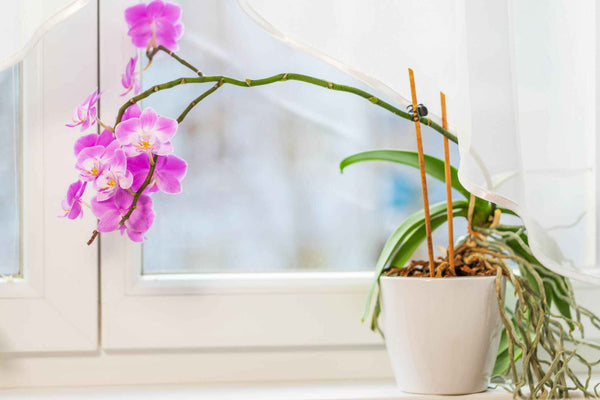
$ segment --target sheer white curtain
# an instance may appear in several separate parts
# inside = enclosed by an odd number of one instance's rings
[[[407,68],[415,70],[418,98],[435,114],[439,115],[439,90],[446,92],[451,130],[460,137],[460,180],[472,193],[514,210],[521,216],[529,232],[530,244],[537,257],[550,268],[567,276],[600,284],[600,270],[597,208],[600,176],[597,172],[596,118],[598,103],[596,99],[597,11],[593,0],[568,1],[442,0],[416,1],[404,0],[315,0],[293,1],[239,0],[241,6],[253,19],[274,36],[313,55],[362,80],[405,106],[410,95]]]
[[[0,15],[0,23],[2,35],[0,39],[0,71],[18,63],[49,29],[70,16],[87,4],[89,0],[1,0],[0,4],[2,8]]]

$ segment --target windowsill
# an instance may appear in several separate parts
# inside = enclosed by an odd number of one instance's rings
[[[212,385],[206,386],[180,385],[100,387],[76,388],[18,389],[0,390],[0,398],[8,398],[15,400],[87,400],[93,397],[94,400],[163,400],[230,400],[234,399],[255,400],[367,400],[420,399],[436,399],[449,398],[445,396],[415,395],[401,392],[392,381],[369,382],[343,382],[324,382],[300,384],[296,383],[285,384],[279,383],[274,384],[246,385]],[[452,396],[452,400],[471,399],[512,399],[512,395],[501,389],[470,395]]]

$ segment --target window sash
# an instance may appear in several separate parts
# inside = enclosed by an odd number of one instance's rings
[[[3,322],[0,328],[0,353],[18,353],[93,350],[98,347],[97,286],[97,252],[95,247],[88,248],[83,244],[85,236],[94,226],[94,218],[89,215],[77,223],[59,218],[61,201],[69,184],[75,179],[73,168],[74,157],[64,157],[72,146],[75,136],[64,126],[71,114],[73,107],[85,98],[89,89],[95,87],[97,81],[95,29],[81,30],[78,24],[96,25],[96,1],[91,1],[84,9],[49,32],[23,62],[22,88],[23,110],[22,265],[22,276],[0,280],[0,318]],[[77,36],[71,33],[78,28]],[[7,371],[13,364],[7,363]]]
[[[102,345],[104,349],[119,350],[130,349],[301,346],[368,346],[381,344],[381,339],[359,322],[371,279],[371,273],[360,272],[236,274],[202,274],[142,275],[142,254],[140,245],[132,243],[117,233],[103,235],[101,243],[102,277]],[[120,85],[121,70],[133,53],[126,34],[126,26],[115,15],[122,15],[127,5],[115,0],[100,3],[100,90],[113,90]],[[101,111],[103,120],[112,120],[125,99],[108,96],[103,99]]]

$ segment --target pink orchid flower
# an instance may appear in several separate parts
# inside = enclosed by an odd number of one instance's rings
[[[78,156],[81,151],[86,148],[96,146],[102,146],[107,147],[115,140],[113,132],[106,129],[104,129],[100,135],[94,133],[82,136],[74,143],[74,150],[75,156]],[[141,112],[140,106],[136,103],[127,108],[122,117],[122,121],[132,118],[140,116]]]
[[[134,104],[128,107],[124,113],[122,117],[121,121],[125,121],[132,118],[139,118],[142,112],[140,107],[139,104],[135,103]]]
[[[83,215],[83,211],[82,207],[81,198],[85,190],[87,183],[78,180],[70,185],[67,192],[66,198],[62,200],[61,205],[65,213],[60,217],[66,217],[69,219],[73,220],[79,217],[80,219]]]
[[[172,194],[180,193],[182,191],[181,182],[187,171],[187,164],[184,160],[172,155],[158,157],[152,179],[150,183],[146,188],[145,193],[151,193],[159,191]],[[128,159],[128,169],[133,173],[133,180],[132,189],[137,192],[146,178],[150,168],[149,158],[143,154],[138,156]]]
[[[80,131],[82,132],[89,127],[94,125],[96,121],[97,112],[96,108],[96,104],[102,93],[98,93],[95,89],[85,100],[84,102],[77,106],[72,115],[73,124],[66,124],[67,127],[72,127],[81,126]]]
[[[138,94],[140,90],[140,82],[137,76],[135,71],[137,62],[137,55],[136,57],[131,58],[126,67],[125,72],[121,77],[121,82],[126,91],[119,96],[124,96],[133,90],[134,95]]]
[[[97,197],[98,201],[104,201],[115,196],[119,189],[128,189],[131,187],[133,180],[133,176],[127,169],[127,159],[124,153],[121,149],[117,149],[110,160],[106,163],[99,174],[94,181],[94,187],[98,193]]]
[[[147,108],[142,113],[139,118],[132,118],[121,122],[116,126],[115,133],[118,142],[122,145],[126,155],[132,157],[141,154],[167,155],[173,152],[173,148],[169,140],[175,135],[178,126],[177,121],[169,118],[158,116],[152,108]]]
[[[100,145],[84,148],[77,156],[76,168],[79,172],[80,179],[83,181],[90,182],[95,181],[103,172],[107,166],[112,161],[115,151],[119,146],[116,141],[112,141],[107,147]]]
[[[108,147],[114,140],[113,133],[106,129],[99,135],[95,133],[82,136],[75,142],[74,147],[74,153],[76,157],[83,149],[95,146],[101,146]]]
[[[156,47],[161,45],[172,51],[178,50],[177,40],[183,35],[183,25],[180,21],[181,15],[181,8],[177,5],[159,0],[155,0],[148,4],[140,4],[130,7],[125,10],[125,19],[129,28],[128,35],[131,37],[133,45],[138,48]]]
[[[92,213],[100,220],[96,229],[100,232],[111,232],[119,229],[122,235],[126,231],[131,240],[137,242],[142,242],[144,238],[143,234],[150,228],[154,220],[155,215],[152,209],[152,201],[150,197],[146,195],[141,195],[138,200],[136,207],[127,221],[122,225],[120,225],[120,219],[127,213],[133,202],[133,196],[125,190],[119,190],[112,199],[105,201],[101,201],[96,197],[92,199],[91,204]]]

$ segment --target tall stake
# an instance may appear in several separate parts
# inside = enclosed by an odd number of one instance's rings
[[[447,209],[448,229],[448,240],[449,242],[448,249],[449,267],[452,275],[455,275],[454,252],[453,225],[453,217],[452,198],[451,169],[448,138],[444,137],[443,146],[444,144],[444,164],[445,170],[446,192]],[[442,113],[442,125],[444,129],[447,129],[447,119],[445,93],[440,92],[441,107]]]
[[[413,119],[415,128],[418,152],[418,156],[420,171],[424,212],[426,225],[426,233],[428,253],[430,277],[434,277],[434,267],[433,246],[431,234],[431,224],[429,207],[424,157],[422,139],[420,125],[420,118],[417,111],[418,107],[414,76],[413,70],[409,68],[409,75],[412,99]]]

